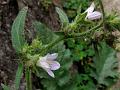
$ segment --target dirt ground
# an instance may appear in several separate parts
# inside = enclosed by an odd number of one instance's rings
[[[104,7],[106,12],[109,13],[113,12],[114,11],[118,13],[120,16],[120,0],[102,0],[103,2]]]
[[[13,81],[17,66],[17,62],[15,52],[13,48],[12,49],[11,39],[10,41],[11,34],[10,36],[11,25],[13,21],[13,20],[18,12],[18,7],[16,6],[13,7],[14,4],[16,4],[16,2],[6,2],[6,3],[3,1],[1,1],[0,4],[0,83],[6,82],[7,84],[7,82],[10,83]],[[0,86],[0,90],[2,90],[1,88]]]

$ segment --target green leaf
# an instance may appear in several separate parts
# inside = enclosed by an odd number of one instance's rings
[[[9,90],[11,89],[7,86],[3,84],[1,84],[1,85],[3,89],[4,90]]]
[[[117,13],[113,13],[107,16],[107,22],[106,22],[108,26],[108,28],[106,28],[110,31],[115,30],[120,30],[120,25],[119,27],[120,23],[120,17]]]
[[[43,24],[40,22],[34,22],[33,24],[37,32],[38,38],[39,36],[43,44],[47,44],[56,39],[57,35],[55,35],[53,31],[52,31]]]
[[[115,83],[114,82],[115,78],[116,80],[117,75],[118,75],[116,70],[118,61],[117,60],[116,55],[116,51],[114,50],[110,47],[104,42],[100,44],[101,46],[100,50],[99,51],[99,55],[96,54],[94,60],[94,65],[93,63],[94,68],[93,66],[94,69],[92,73],[91,73],[93,77],[97,80],[98,85],[103,85],[108,86],[112,84],[111,82]]]
[[[60,63],[62,67],[61,68],[63,72],[63,68],[65,70],[69,70],[73,63],[71,57],[70,58],[71,54],[71,53],[69,49],[65,49],[67,50],[63,50],[65,51],[60,53],[59,51],[59,55],[60,55],[62,56],[58,56],[61,57]],[[61,49],[62,51],[62,47],[61,45]],[[59,50],[60,52],[60,49]],[[63,54],[64,55],[62,55],[62,54]]]
[[[63,10],[57,7],[56,8],[56,12],[58,13],[62,26],[67,26],[65,25],[69,24],[69,21],[67,16]]]
[[[96,85],[94,84],[92,79],[86,74],[81,74],[76,76],[77,78],[76,79],[78,83],[77,85],[78,89],[76,90],[96,90]],[[85,82],[87,83],[84,83]]]
[[[19,64],[18,69],[16,73],[15,82],[14,80],[16,90],[20,89],[19,88],[20,82],[22,77],[23,69],[23,65],[21,64]]]
[[[15,47],[16,52],[18,52],[19,53],[22,49],[25,43],[25,39],[23,29],[24,31],[25,18],[27,13],[27,9],[29,8],[26,7],[21,10],[16,18],[13,23],[11,32],[12,38],[12,42],[14,49]]]
[[[66,71],[65,73],[64,71],[64,73],[59,79],[57,83],[58,83],[58,85],[62,87],[62,86],[66,85],[67,82],[68,84],[71,78],[70,74]]]
[[[57,88],[56,81],[54,79],[50,78],[51,79],[43,79],[41,82],[44,86],[45,89],[42,90],[57,90]]]

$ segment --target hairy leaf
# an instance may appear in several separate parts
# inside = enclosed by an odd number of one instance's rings
[[[38,38],[39,36],[43,44],[47,44],[56,39],[57,35],[55,35],[53,31],[52,31],[43,24],[40,22],[34,22],[34,24],[33,24],[37,32]]]
[[[78,89],[76,90],[96,90],[96,88],[95,84],[94,84],[92,79],[86,74],[82,74],[75,76],[77,77],[76,80],[78,83],[77,82],[77,87]],[[85,82],[87,83],[84,83]]]
[[[13,23],[11,32],[12,38],[12,42],[14,49],[15,47],[16,52],[18,52],[19,53],[22,49],[25,43],[25,39],[23,31],[24,29],[25,19],[27,11],[27,7],[26,7],[21,10],[16,18]]]
[[[117,66],[117,62],[118,64],[117,59],[115,55],[116,55],[115,49],[114,51],[110,46],[109,48],[108,44],[107,46],[105,42],[104,42],[99,45],[101,45],[101,49],[99,51],[99,55],[96,54],[94,60],[94,66],[93,64],[94,68],[94,72],[93,70],[92,75],[97,81],[98,85],[104,85],[108,86],[112,84],[113,83],[115,79],[113,78],[116,78],[117,74],[116,70]]]
[[[57,7],[56,6],[56,11],[58,14],[62,25],[65,26],[70,23],[69,22],[69,21],[67,16],[62,9],[61,9]]]

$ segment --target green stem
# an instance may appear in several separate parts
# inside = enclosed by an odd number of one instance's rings
[[[15,89],[18,90],[19,90],[20,82],[22,77],[23,69],[24,68],[22,63],[20,63],[17,70],[15,79],[14,84],[15,82]]]
[[[105,21],[105,14],[104,7],[101,0],[98,0],[100,5],[103,16],[103,25]]]
[[[94,30],[95,30],[101,27],[103,23],[102,21],[100,24],[96,26],[91,29],[86,31],[86,32],[79,33],[75,33],[67,35],[67,37],[60,37],[58,38],[50,44],[45,48],[42,50],[41,49],[41,54],[39,55],[44,55],[45,53],[49,51],[49,49],[50,49],[61,41],[65,39],[75,37],[79,37],[89,33]]]
[[[31,76],[31,71],[29,67],[26,68],[26,74],[25,72],[26,76],[26,81],[27,83],[26,90],[32,90],[32,83],[31,79],[32,81]]]
[[[48,46],[42,50],[40,55],[44,55],[45,53],[49,51],[49,49],[50,49],[61,41],[64,40],[64,37],[60,37],[58,38],[50,44]]]
[[[103,23],[102,21],[100,24],[96,26],[91,29],[86,31],[87,32],[78,33],[74,33],[69,35],[69,37],[79,37],[89,33],[92,31],[97,29],[101,27]]]

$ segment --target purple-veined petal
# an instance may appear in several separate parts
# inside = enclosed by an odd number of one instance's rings
[[[100,12],[96,11],[95,11],[91,13],[88,13],[86,18],[90,20],[94,20],[99,19],[103,16],[102,15]]]
[[[58,53],[55,53],[51,54],[47,54],[47,60],[54,60],[58,57]]]
[[[49,64],[48,64],[46,59],[44,58],[46,57],[42,57],[37,61],[36,65],[43,68],[50,68]]]
[[[53,72],[52,73],[51,69],[44,69],[50,76],[54,78],[55,76]]]
[[[95,5],[93,1],[92,4],[91,3],[90,7],[84,12],[91,13],[94,11]]]
[[[51,71],[52,70],[56,70],[60,68],[60,64],[56,61],[50,61],[48,62],[50,66]]]

